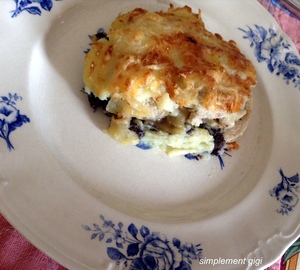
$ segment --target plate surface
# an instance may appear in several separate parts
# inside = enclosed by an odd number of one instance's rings
[[[176,6],[188,5],[196,12],[201,9],[204,22],[210,31],[220,33],[225,40],[233,39],[254,65],[258,74],[258,83],[254,90],[254,105],[248,129],[239,141],[240,149],[224,157],[225,168],[221,169],[217,157],[207,161],[193,161],[180,157],[170,159],[164,153],[120,145],[103,132],[109,121],[99,112],[94,113],[88,105],[87,96],[81,92],[84,54],[89,45],[89,35],[94,33],[101,27],[108,31],[110,23],[117,15],[139,7],[154,11],[168,9],[169,1],[111,0],[40,1],[42,2],[4,0],[1,5],[0,14],[2,25],[0,49],[2,74],[0,78],[0,211],[26,238],[43,251],[68,268],[79,269],[204,269],[261,269],[273,263],[300,234],[300,203],[299,162],[300,142],[297,138],[300,128],[300,59],[291,41],[281,30],[273,18],[254,0],[239,2],[233,0],[213,1],[171,1]]]

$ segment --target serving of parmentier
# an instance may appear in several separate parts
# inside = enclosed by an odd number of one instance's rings
[[[159,148],[170,156],[186,155],[197,158],[208,158],[212,155],[221,155],[227,150],[238,148],[237,140],[244,132],[248,124],[252,98],[252,90],[256,83],[256,72],[252,64],[241,52],[234,40],[225,41],[219,34],[210,33],[206,28],[201,18],[201,11],[193,13],[191,8],[187,6],[175,8],[171,4],[168,11],[150,12],[141,8],[137,8],[125,14],[120,14],[112,23],[107,35],[100,36],[95,35],[89,51],[86,55],[84,65],[84,78],[85,92],[89,95],[90,105],[95,106],[101,106],[111,119],[107,132],[114,139],[124,144],[137,145],[143,148]]]

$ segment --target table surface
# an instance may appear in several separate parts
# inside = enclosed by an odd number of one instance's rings
[[[15,269],[13,270],[41,269],[62,270],[67,269],[62,266],[30,244],[24,237],[12,227],[0,213],[0,270],[8,270]],[[299,53],[300,53],[300,20],[290,15],[281,4],[285,2],[284,0],[258,0],[272,15],[277,21],[283,30],[293,41]],[[297,253],[289,259],[286,263],[284,263],[285,257],[280,258],[274,265],[270,266],[267,270],[293,270],[300,269],[300,257],[299,253]],[[299,247],[297,252],[300,252]],[[300,240],[298,245],[300,247]],[[291,253],[285,253],[286,255]],[[299,260],[297,259],[299,254]]]

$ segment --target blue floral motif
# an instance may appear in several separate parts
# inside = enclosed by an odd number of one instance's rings
[[[82,226],[84,230],[91,232],[91,239],[97,239],[100,241],[104,241],[110,246],[106,248],[108,257],[119,265],[122,263],[125,267],[131,270],[161,270],[165,269],[172,270],[191,270],[192,262],[196,260],[198,262],[202,256],[202,248],[200,248],[200,244],[195,245],[191,243],[182,244],[180,240],[174,237],[172,242],[169,242],[165,235],[158,232],[151,232],[149,228],[143,226],[139,229],[132,223],[128,226],[127,230],[124,229],[124,225],[121,221],[116,225],[111,221],[105,219],[103,215],[99,215],[103,225],[93,224],[92,227],[85,225]]]
[[[261,26],[256,25],[252,28],[250,27],[246,30],[238,28],[246,34],[242,38],[247,39],[251,42],[250,47],[254,48],[254,52],[255,56],[259,62],[265,62],[270,72],[283,77],[287,84],[293,83],[296,88],[300,89],[300,61],[299,57],[295,54],[289,51],[291,46],[283,37],[279,35],[272,29],[267,30]]]
[[[276,211],[279,213],[283,215],[288,215],[298,203],[299,202],[299,198],[297,194],[296,193],[300,191],[300,186],[298,185],[299,181],[299,175],[298,173],[295,175],[291,177],[286,177],[283,172],[281,168],[279,171],[282,178],[282,181],[275,187],[271,190],[269,192],[272,197],[276,197],[277,201],[279,201],[281,205],[281,207]]]
[[[141,149],[146,150],[152,149],[153,148],[149,145],[145,143],[140,141],[136,146],[137,147]]]
[[[53,4],[52,0],[14,0],[14,1],[16,5],[16,9],[12,11],[12,17],[17,17],[21,12],[26,11],[31,14],[34,15],[41,15],[42,13],[42,9],[46,11],[51,11]],[[60,0],[53,0],[56,1],[62,1]]]
[[[20,114],[19,110],[15,107],[17,101],[22,99],[22,97],[17,95],[18,94],[13,94],[9,93],[7,98],[6,96],[0,96],[0,138],[5,139],[6,143],[9,150],[15,149],[14,148],[10,140],[10,134],[19,127],[20,127],[25,123],[31,122],[30,121],[30,119],[25,115]]]

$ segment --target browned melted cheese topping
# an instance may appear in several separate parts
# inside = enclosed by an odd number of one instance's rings
[[[108,101],[105,110],[113,115],[107,133],[121,143],[134,145],[140,143],[163,150],[171,156],[190,154],[204,156],[215,154],[214,149],[216,145],[213,135],[209,133],[209,128],[217,130],[225,140],[219,140],[217,154],[223,151],[224,142],[231,143],[230,148],[237,148],[234,142],[244,131],[247,125],[251,108],[252,87],[256,84],[256,73],[252,64],[240,51],[234,41],[224,41],[219,34],[214,34],[205,29],[201,16],[201,12],[195,15],[189,7],[175,8],[171,5],[167,12],[151,12],[138,8],[128,13],[119,15],[113,22],[109,31],[109,40],[103,38],[92,43],[91,49],[86,56],[84,66],[84,80],[86,93],[91,93],[99,99]]]
[[[234,41],[224,41],[219,34],[214,34],[205,29],[205,26],[201,18],[201,12],[194,14],[189,7],[177,8],[170,6],[168,12],[158,12],[154,13],[138,8],[126,14],[119,15],[112,24],[109,33],[109,41],[102,39],[92,43],[92,47],[85,60],[84,78],[85,86],[101,99],[107,99],[118,93],[122,94],[122,98],[135,110],[133,100],[139,100],[141,88],[152,100],[152,104],[158,102],[164,92],[168,93],[170,99],[176,103],[180,108],[196,108],[199,104],[207,110],[222,111],[229,113],[238,112],[251,97],[251,89],[256,83],[256,73],[252,64],[241,52]],[[140,113],[137,117],[151,118],[151,111],[141,108],[148,105],[141,98],[141,104],[136,105]],[[127,116],[136,116],[129,113],[123,112]]]

